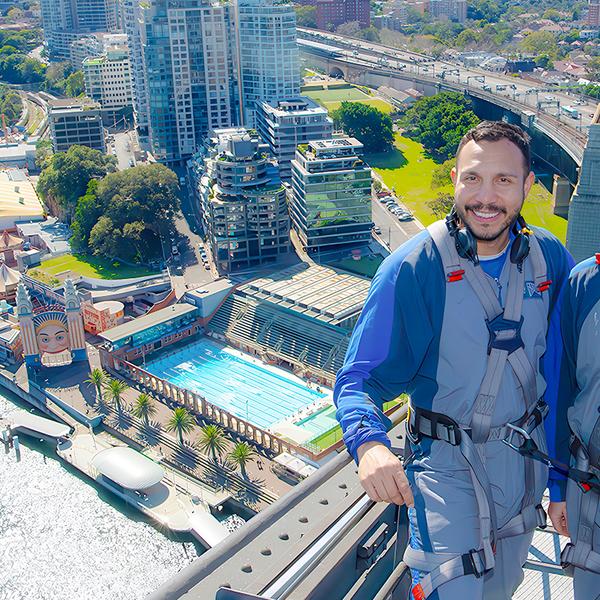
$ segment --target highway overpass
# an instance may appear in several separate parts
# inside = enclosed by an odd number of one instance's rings
[[[376,87],[383,85],[400,89],[415,88],[427,96],[442,91],[455,91],[467,94],[472,98],[476,112],[483,118],[504,118],[525,127],[532,135],[534,153],[575,184],[587,139],[587,129],[592,119],[595,106],[572,91],[561,91],[511,76],[463,66],[402,50],[338,35],[299,28],[299,45],[306,62],[353,83]],[[575,106],[579,112],[577,120],[562,113],[562,107]]]

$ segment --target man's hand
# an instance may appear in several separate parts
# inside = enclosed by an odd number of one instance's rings
[[[568,529],[567,515],[566,502],[550,502],[548,510],[548,514],[555,530],[561,535],[569,537],[570,535]]]
[[[383,444],[376,442],[368,442],[359,446],[357,453],[359,461],[358,473],[361,484],[371,499],[377,502],[386,502],[401,505],[405,504],[409,507],[414,507],[414,499],[406,476],[400,460]]]

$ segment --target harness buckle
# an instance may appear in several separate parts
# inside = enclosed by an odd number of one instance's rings
[[[461,281],[466,270],[462,269],[458,269],[450,272],[447,275],[447,280],[448,282],[452,282]]]
[[[522,339],[521,332],[524,319],[522,315],[519,321],[505,319],[502,313],[490,321],[486,319],[486,324],[489,334],[487,353],[489,355],[492,349],[505,350],[509,354],[525,346]]]
[[[462,555],[463,564],[465,575],[473,574],[477,579],[481,578],[484,574],[484,570],[483,565],[480,566],[481,561],[478,550],[472,549],[469,552]]]
[[[547,529],[547,514],[545,510],[541,504],[535,505],[537,523],[536,524],[538,528],[543,529]]]
[[[571,561],[573,551],[575,547],[572,542],[568,542],[563,549],[560,556],[560,560],[561,566],[567,575],[573,576],[574,571],[574,567]]]
[[[532,442],[534,445],[535,443],[527,430],[513,423],[508,422],[507,426],[510,430],[506,438],[501,441],[512,449],[520,453],[522,453],[524,447],[527,442]],[[517,446],[513,441],[514,436],[518,434],[526,441]]]

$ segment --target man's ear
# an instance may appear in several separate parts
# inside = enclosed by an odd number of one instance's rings
[[[526,198],[530,191],[533,184],[534,184],[535,180],[535,175],[531,170],[525,179],[524,184],[524,198]]]
[[[451,170],[450,174],[453,185],[454,184],[456,183],[457,172],[456,167],[453,167]]]

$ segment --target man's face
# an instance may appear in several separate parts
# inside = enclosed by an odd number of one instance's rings
[[[488,249],[488,255],[501,251],[508,239],[509,230],[517,217],[534,180],[534,174],[526,172],[523,157],[519,148],[507,139],[503,139],[496,141],[469,141],[461,150],[451,176],[455,186],[455,204],[458,215],[462,223],[467,226],[477,240],[479,253],[484,255]]]

